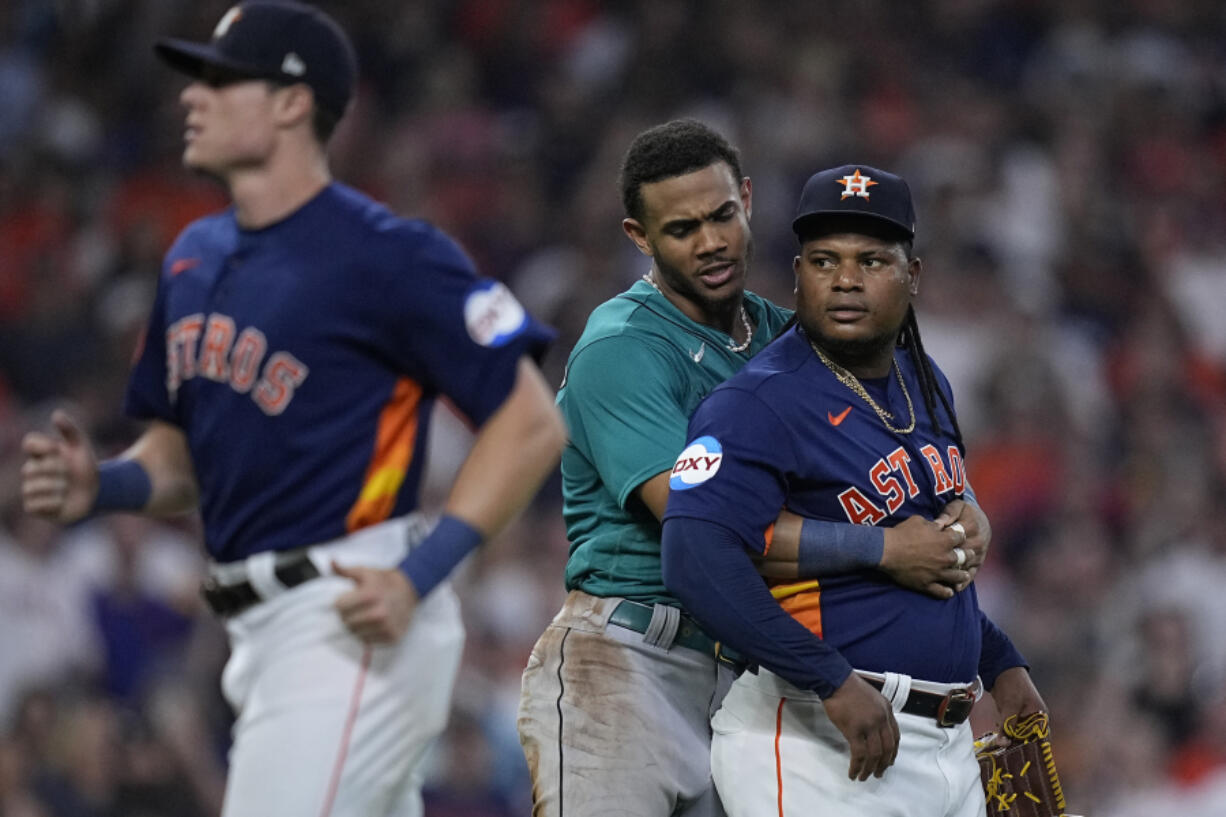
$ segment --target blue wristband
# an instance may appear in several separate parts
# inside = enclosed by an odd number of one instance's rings
[[[435,527],[420,544],[413,548],[399,566],[406,574],[420,597],[424,597],[443,581],[462,560],[482,543],[484,535],[467,523],[453,516],[444,515]]]
[[[799,538],[798,557],[799,576],[806,578],[824,576],[868,568],[876,568],[880,563],[884,549],[884,530],[880,527],[831,522],[805,518],[802,522]]]
[[[150,477],[140,462],[130,459],[108,460],[100,463],[98,470],[98,490],[92,510],[93,512],[114,511],[139,511],[144,509],[151,497],[152,489]]]

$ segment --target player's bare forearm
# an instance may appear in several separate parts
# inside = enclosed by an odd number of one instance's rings
[[[872,564],[857,564],[852,567],[875,567],[886,573],[899,585],[940,598],[948,598],[968,584],[971,579],[966,567],[958,568],[955,547],[963,545],[963,535],[947,526],[958,517],[951,517],[945,525],[916,516],[907,519],[893,527],[883,529],[884,544],[879,562]],[[802,534],[806,519],[786,510],[775,521],[769,548],[764,555],[755,559],[759,574],[769,578],[816,578],[845,570],[823,570],[820,565],[815,569],[802,567],[800,555]],[[818,523],[825,526],[851,523]]]
[[[754,561],[759,573],[766,578],[791,579],[800,578],[799,557],[799,548],[802,524],[805,518],[784,509],[778,517],[771,533],[770,544],[765,553],[760,556],[754,555]]]
[[[520,360],[515,385],[500,409],[482,426],[467,457],[461,467],[446,504],[446,512],[463,520],[478,530],[487,538],[496,534],[529,503],[558,462],[567,437],[565,424],[554,402],[553,394],[536,365],[525,358]]]
[[[120,457],[139,461],[149,475],[151,488],[150,498],[142,512],[154,516],[173,516],[188,513],[196,509],[200,495],[186,436],[183,431],[174,425],[161,421],[153,421],[147,429]]]
[[[1032,681],[1028,669],[1020,666],[1008,669],[1001,673],[989,691],[996,706],[1000,722],[994,725],[996,733],[1002,736],[998,741],[1001,745],[1008,743],[1008,739],[1003,737],[1002,723],[1011,717],[1022,718],[1035,712],[1047,712],[1046,704]]]

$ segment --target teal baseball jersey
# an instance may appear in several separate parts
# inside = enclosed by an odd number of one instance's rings
[[[570,355],[557,402],[569,425],[570,439],[561,460],[563,512],[571,545],[565,575],[567,589],[579,589],[596,596],[621,596],[644,603],[681,604],[665,589],[661,573],[659,523],[634,490],[656,474],[671,470],[685,444],[689,417],[704,397],[743,366],[750,356],[766,345],[790,318],[792,312],[746,291],[744,305],[755,327],[751,345],[743,352],[729,351],[733,341],[726,333],[692,321],[645,280],[593,310],[584,331]]]

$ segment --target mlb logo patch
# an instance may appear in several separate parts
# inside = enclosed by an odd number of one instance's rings
[[[723,459],[722,446],[713,436],[702,436],[690,443],[679,456],[672,470],[670,478],[670,489],[675,490],[687,490],[708,481],[718,472]]]
[[[471,290],[466,299],[464,307],[464,319],[470,337],[478,344],[488,347],[501,347],[519,335],[529,321],[526,312],[506,286],[497,281],[483,281]]]

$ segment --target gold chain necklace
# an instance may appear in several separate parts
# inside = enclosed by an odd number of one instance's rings
[[[906,428],[898,428],[892,425],[893,414],[878,405],[856,376],[840,365],[829,359],[819,346],[806,336],[810,345],[821,362],[834,374],[837,379],[864,400],[876,413],[888,430],[898,434],[909,434],[915,429],[916,417],[913,404],[896,360],[892,360],[892,366],[907,403],[910,420]]]
[[[753,338],[754,330],[748,316],[742,300],[739,310],[739,316],[746,334],[746,340],[740,344],[732,343],[727,344],[725,348],[732,352],[738,353],[747,350]],[[664,294],[654,279],[654,277],[650,272],[642,275],[642,279],[651,285],[656,291],[662,295]]]

